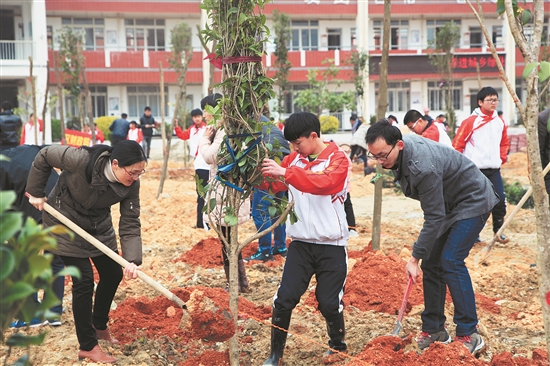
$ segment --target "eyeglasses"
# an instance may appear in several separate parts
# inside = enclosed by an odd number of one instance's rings
[[[388,157],[391,153],[399,140],[392,146],[392,147],[388,153],[384,156],[378,156],[372,155],[369,151],[367,154],[367,158],[373,160],[386,161]],[[413,127],[414,129],[414,126]]]
[[[491,103],[491,104],[495,104],[499,102],[499,99],[485,99],[484,102]]]
[[[144,170],[140,171],[142,172],[136,173],[132,173],[128,171],[125,167],[122,167],[123,169],[131,178],[136,179],[137,179],[147,171]]]
[[[419,118],[413,125],[409,127],[410,131],[414,132],[414,129],[420,120]]]

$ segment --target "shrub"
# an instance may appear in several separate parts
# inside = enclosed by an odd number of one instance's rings
[[[57,243],[50,233],[63,234],[71,234],[64,226],[54,226],[44,229],[29,217],[24,223],[22,212],[15,212],[10,209],[16,198],[15,191],[1,191],[0,196],[0,250],[0,340],[4,342],[4,333],[13,319],[18,319],[28,322],[35,317],[42,319],[50,317],[47,310],[61,302],[53,293],[51,286],[55,277],[68,275],[79,276],[78,270],[73,267],[68,267],[54,276],[50,266],[52,258],[52,254],[40,254],[45,250],[49,251],[56,249]],[[32,336],[26,336],[21,333],[15,333],[8,338],[5,343],[9,347],[8,356],[11,351],[11,347],[27,347],[27,353],[31,345],[41,345],[47,332]],[[34,304],[33,295],[40,289],[44,289],[44,298],[40,304]],[[21,357],[16,364],[30,364],[29,355],[27,354]]]
[[[321,131],[322,134],[329,133],[337,132],[340,124],[338,119],[334,116],[325,116],[327,115],[320,117]]]
[[[517,205],[528,189],[524,188],[518,181],[510,185],[504,180],[504,190],[507,201],[512,204]],[[530,208],[530,209],[534,208],[534,202],[532,196],[527,199],[527,200],[523,206],[524,209]]]
[[[53,118],[51,119],[52,137],[52,141],[60,141],[61,139],[61,126],[60,128],[61,123],[59,119],[55,119]]]
[[[105,141],[110,140],[111,132],[109,129],[109,127],[114,120],[121,117],[111,116],[101,116],[103,117],[99,117],[95,120],[95,124],[96,122],[98,128],[102,131],[105,137]]]

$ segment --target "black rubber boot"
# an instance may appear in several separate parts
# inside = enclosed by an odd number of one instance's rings
[[[337,315],[329,318],[326,318],[327,330],[330,339],[329,344],[331,350],[327,351],[326,355],[334,354],[333,350],[339,351],[341,352],[347,350],[347,346],[344,341],[345,335],[345,326],[343,312],[341,312]]]
[[[239,287],[239,292],[244,293],[250,292],[249,291],[249,284],[247,278],[245,266],[244,262],[242,259],[238,261],[238,267]]]
[[[280,361],[282,361],[284,349],[286,344],[287,335],[288,335],[287,331],[272,327],[271,332],[271,353],[269,357],[263,364],[263,366],[278,366]],[[288,330],[290,322],[292,311],[278,311],[275,309],[273,309],[272,324],[277,327]]]

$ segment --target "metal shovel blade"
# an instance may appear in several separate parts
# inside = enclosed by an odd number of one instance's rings
[[[392,333],[390,334],[393,336],[398,336],[402,328],[402,321],[406,307],[407,302],[409,297],[413,282],[412,276],[409,276],[409,278],[407,286],[404,295],[402,303],[394,329]]]

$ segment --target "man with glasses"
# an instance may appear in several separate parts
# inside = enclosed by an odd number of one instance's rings
[[[420,201],[424,216],[424,223],[416,242],[413,246],[412,255],[406,266],[407,277],[412,276],[414,283],[423,271],[424,307],[422,314],[422,331],[417,341],[420,350],[427,348],[434,342],[450,343],[451,339],[445,327],[445,299],[447,286],[453,300],[454,308],[454,321],[456,325],[456,341],[462,342],[472,354],[480,351],[486,345],[477,331],[478,321],[473,287],[465,261],[490,212],[499,199],[490,182],[471,161],[459,153],[439,143],[413,135],[402,135],[400,130],[394,127],[386,120],[380,120],[369,128],[366,138],[370,158],[375,159],[386,169],[391,169],[405,196]],[[423,262],[419,268],[419,260]]]
[[[507,125],[502,118],[498,116],[497,108],[499,102],[498,93],[493,87],[484,87],[477,94],[478,107],[473,111],[472,115],[462,122],[453,141],[453,147],[471,160],[491,182],[500,198],[499,202],[492,211],[493,225],[493,233],[497,233],[503,224],[506,213],[505,194],[500,169],[501,165],[507,161],[510,144],[507,131]],[[501,234],[496,240],[501,243],[506,243],[510,240]]]
[[[452,147],[452,143],[448,135],[439,128],[435,120],[430,121],[424,118],[419,111],[413,109],[408,111],[404,117],[404,124],[409,128],[411,132],[440,143],[448,147]]]

